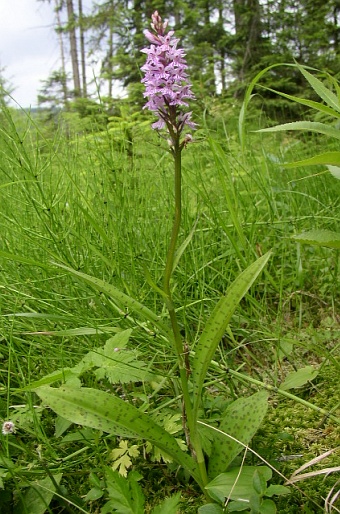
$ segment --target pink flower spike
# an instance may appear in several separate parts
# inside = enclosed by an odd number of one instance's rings
[[[140,50],[147,55],[146,63],[140,68],[145,75],[141,82],[145,84],[144,95],[148,100],[144,107],[152,111],[158,116],[159,120],[151,125],[154,129],[159,130],[165,127],[175,135],[179,136],[185,125],[194,130],[197,125],[191,121],[191,113],[183,114],[179,108],[188,105],[186,100],[195,98],[188,80],[187,67],[184,50],[177,48],[179,41],[171,30],[165,33],[167,22],[163,22],[157,11],[152,14],[151,28],[155,31],[145,30],[144,35],[151,44],[150,48],[144,48]]]

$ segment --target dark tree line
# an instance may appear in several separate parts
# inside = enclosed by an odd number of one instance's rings
[[[340,0],[110,0],[93,1],[91,10],[84,12],[82,0],[44,0],[50,3],[55,12],[55,29],[59,39],[61,68],[53,73],[46,81],[40,95],[40,102],[55,100],[65,108],[71,99],[88,97],[87,65],[91,63],[100,64],[98,84],[102,96],[110,101],[114,97],[117,85],[124,87],[132,98],[140,96],[140,68],[145,57],[140,51],[146,44],[142,29],[148,27],[151,14],[156,8],[164,18],[168,18],[186,49],[191,77],[198,95],[223,94],[227,92],[236,96],[242,92],[245,85],[258,71],[271,64],[297,61],[302,64],[323,69],[334,74],[340,73],[339,31]],[[276,68],[270,77],[273,85],[289,92],[296,93],[300,84],[283,68]],[[72,76],[67,75],[67,60],[71,62]]]

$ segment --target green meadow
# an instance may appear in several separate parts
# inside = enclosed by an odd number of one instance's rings
[[[140,439],[119,436],[68,420],[51,410],[31,386],[53,383],[43,379],[57,372],[57,386],[67,381],[67,372],[86,357],[87,367],[74,379],[87,387],[109,392],[139,408],[185,445],[181,421],[181,392],[174,353],[160,331],[131,307],[83,278],[82,274],[104,281],[156,313],[164,324],[169,324],[167,310],[157,288],[161,287],[174,210],[173,164],[166,141],[151,129],[152,116],[116,119],[107,125],[90,118],[60,114],[51,119],[2,106],[0,134],[0,215],[1,233],[0,262],[0,421],[13,421],[16,432],[0,435],[0,511],[33,514],[72,512],[101,513],[176,512],[169,507],[156,508],[166,497],[178,498],[178,512],[195,513],[206,502],[201,490],[182,468],[153,445]],[[306,132],[259,133],[255,131],[275,124],[259,106],[250,106],[245,119],[245,145],[240,144],[238,120],[241,104],[210,99],[194,116],[199,126],[192,143],[183,150],[182,220],[178,243],[180,248],[171,286],[182,337],[187,341],[189,358],[195,351],[195,344],[217,302],[240,273],[266,252],[272,252],[269,262],[237,307],[209,366],[204,389],[200,417],[216,426],[229,403],[263,390],[269,391],[268,411],[258,431],[234,461],[238,465],[271,465],[273,485],[287,485],[290,493],[274,498],[278,513],[339,512],[339,383],[340,370],[339,249],[300,243],[293,236],[312,230],[339,231],[340,183],[323,165],[286,168],[283,163],[301,160],[337,147],[323,135]],[[122,368],[119,360],[110,377],[96,360],[97,350],[122,333],[129,334],[127,345],[116,355],[129,355]],[[142,508],[123,503],[124,491],[135,499],[139,495]]]

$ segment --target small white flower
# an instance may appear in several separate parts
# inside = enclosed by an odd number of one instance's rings
[[[4,435],[8,435],[14,433],[15,433],[15,424],[11,421],[5,421],[2,425],[2,434]]]

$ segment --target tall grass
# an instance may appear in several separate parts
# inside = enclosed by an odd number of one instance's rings
[[[162,303],[150,286],[149,275],[156,284],[162,279],[172,204],[172,166],[163,144],[149,129],[135,134],[132,156],[127,154],[121,140],[105,132],[88,135],[64,131],[62,126],[56,126],[52,135],[27,114],[9,110],[3,107],[0,133],[1,263],[0,291],[1,327],[1,415],[3,419],[15,418],[18,426],[17,438],[3,439],[3,456],[15,462],[14,468],[4,459],[1,468],[9,470],[6,479],[19,478],[19,486],[12,486],[24,506],[25,485],[36,476],[49,476],[46,468],[66,473],[66,485],[56,491],[72,505],[72,490],[76,491],[74,503],[89,490],[88,479],[92,467],[97,470],[107,464],[110,443],[102,442],[91,431],[84,447],[73,442],[72,453],[54,434],[54,421],[23,388],[44,375],[74,363],[89,350],[98,346],[117,328],[134,327],[133,343],[143,354],[145,360],[154,360],[161,375],[171,374],[173,364],[162,339],[131,312],[121,310],[109,299],[64,272],[52,263],[63,263],[107,281],[166,316]],[[327,318],[326,329],[338,330],[339,284],[338,254],[332,250],[298,246],[289,239],[295,233],[321,226],[336,230],[339,223],[339,183],[324,175],[308,177],[309,169],[283,170],[279,163],[288,155],[295,160],[310,155],[311,147],[320,144],[319,139],[273,135],[252,135],[246,152],[242,153],[236,134],[226,134],[214,119],[207,116],[197,136],[199,141],[183,152],[183,222],[180,237],[182,244],[191,232],[192,236],[174,275],[174,295],[178,300],[181,329],[195,340],[213,307],[215,301],[237,275],[258,256],[273,248],[275,253],[265,273],[243,301],[220,347],[219,359],[228,366],[244,368],[262,380],[269,378],[276,385],[284,376],[283,366],[294,368],[296,362],[323,361],[338,369],[339,348],[330,336],[322,345],[312,339]],[[0,492],[0,504],[8,502],[8,488]],[[229,394],[235,394],[235,384],[228,380]],[[92,512],[88,504],[83,512]]]

